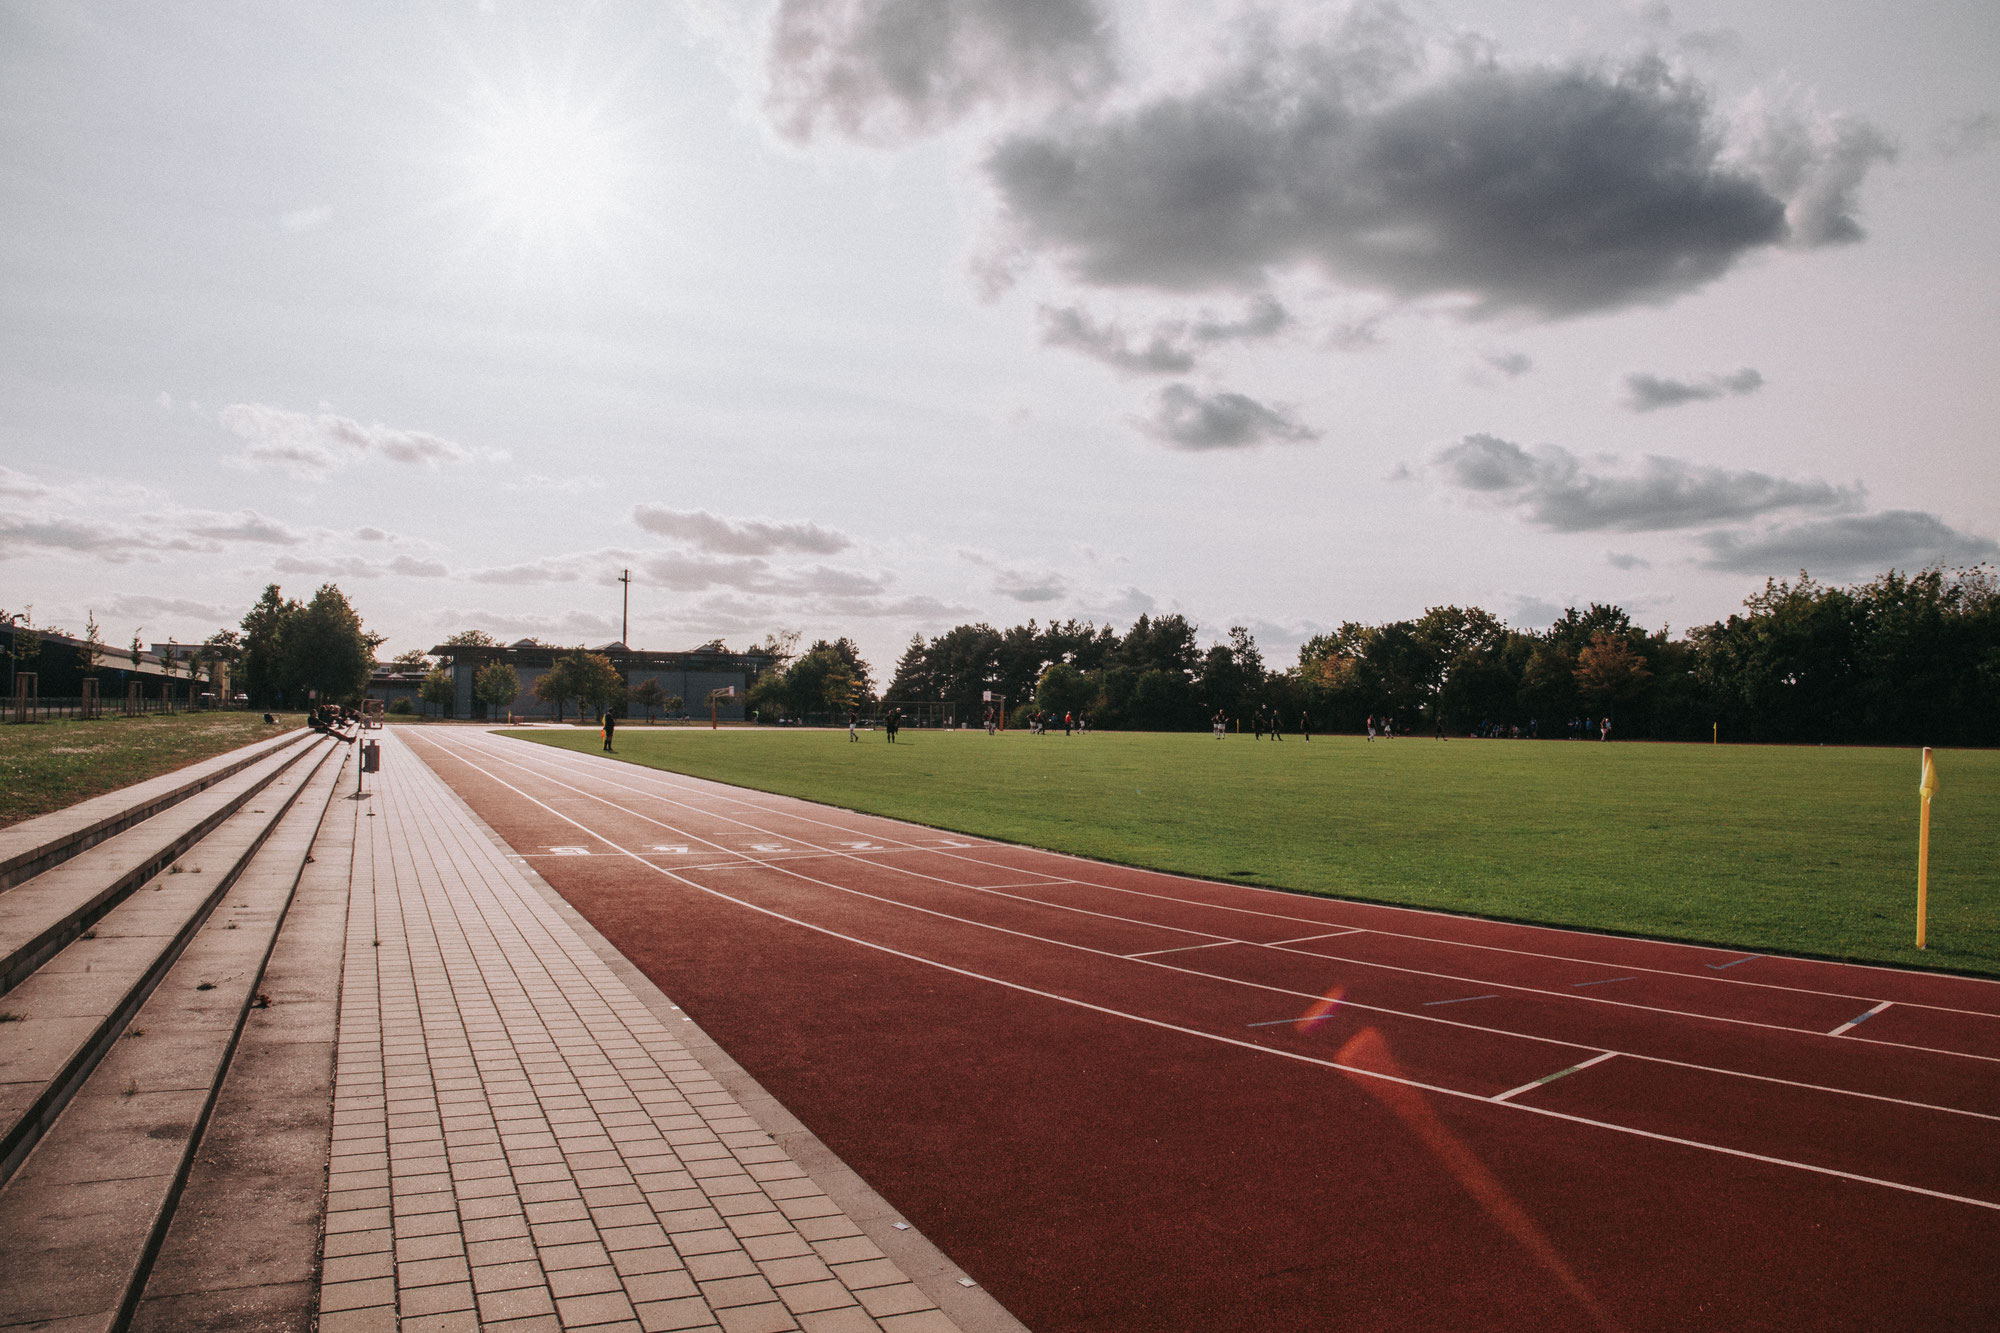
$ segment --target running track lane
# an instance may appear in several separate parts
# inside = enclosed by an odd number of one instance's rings
[[[789,1107],[1034,1329],[1409,1327],[1980,1327],[2000,1323],[1991,1271],[2000,1260],[2000,1063],[1985,1052],[2000,1019],[2000,986],[1950,978],[1771,959],[1384,909],[1123,870],[462,732],[413,746],[563,893]],[[1291,1022],[1335,986],[1344,1002],[1315,1024]],[[1894,1041],[1865,1034],[1899,1007],[1912,1011]],[[1643,1000],[1578,997],[1646,984]],[[1889,1006],[1837,1038],[1826,1034],[1887,1000]],[[1422,1084],[1342,1072],[1342,1063]]]

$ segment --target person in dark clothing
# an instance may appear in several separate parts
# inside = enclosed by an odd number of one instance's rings
[[[616,723],[615,715],[611,710],[607,709],[602,716],[601,723],[603,739],[603,751],[607,753],[613,753],[613,739]]]
[[[900,709],[891,708],[884,719],[885,724],[886,738],[889,743],[896,743],[900,724]]]
[[[1254,739],[1261,740],[1264,733],[1264,710],[1260,707],[1253,714],[1253,721]]]
[[[1309,742],[1312,734],[1309,713],[1302,710],[1299,726],[1303,739]]]

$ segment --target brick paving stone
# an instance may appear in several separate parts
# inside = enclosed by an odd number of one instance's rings
[[[320,1321],[322,1333],[370,1333],[403,1329],[716,1329],[731,1333],[859,1333],[918,1318],[904,1333],[952,1327],[605,964],[399,736],[390,731],[356,846],[343,969]]]

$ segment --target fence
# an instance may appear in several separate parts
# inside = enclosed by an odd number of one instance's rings
[[[163,700],[158,698],[122,699],[114,697],[102,700],[88,699],[83,696],[61,697],[31,697],[9,699],[0,710],[0,724],[33,723],[59,719],[107,718],[121,716],[182,714],[191,711],[214,711],[198,706],[192,709],[185,699]]]

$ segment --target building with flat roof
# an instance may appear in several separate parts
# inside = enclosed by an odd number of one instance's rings
[[[759,651],[733,652],[718,643],[687,651],[645,651],[616,642],[585,650],[607,657],[623,677],[628,694],[647,680],[657,681],[663,693],[683,700],[680,712],[708,716],[711,692],[733,687],[735,696],[719,702],[715,715],[722,720],[743,720],[744,698],[751,684],[774,664],[770,655]],[[463,718],[484,716],[484,707],[474,701],[473,682],[478,672],[490,663],[505,662],[515,667],[522,692],[510,709],[515,717],[530,720],[554,720],[554,709],[533,695],[534,682],[552,668],[557,658],[576,649],[524,641],[494,646],[439,645],[429,650],[454,676],[454,701],[449,716]]]

